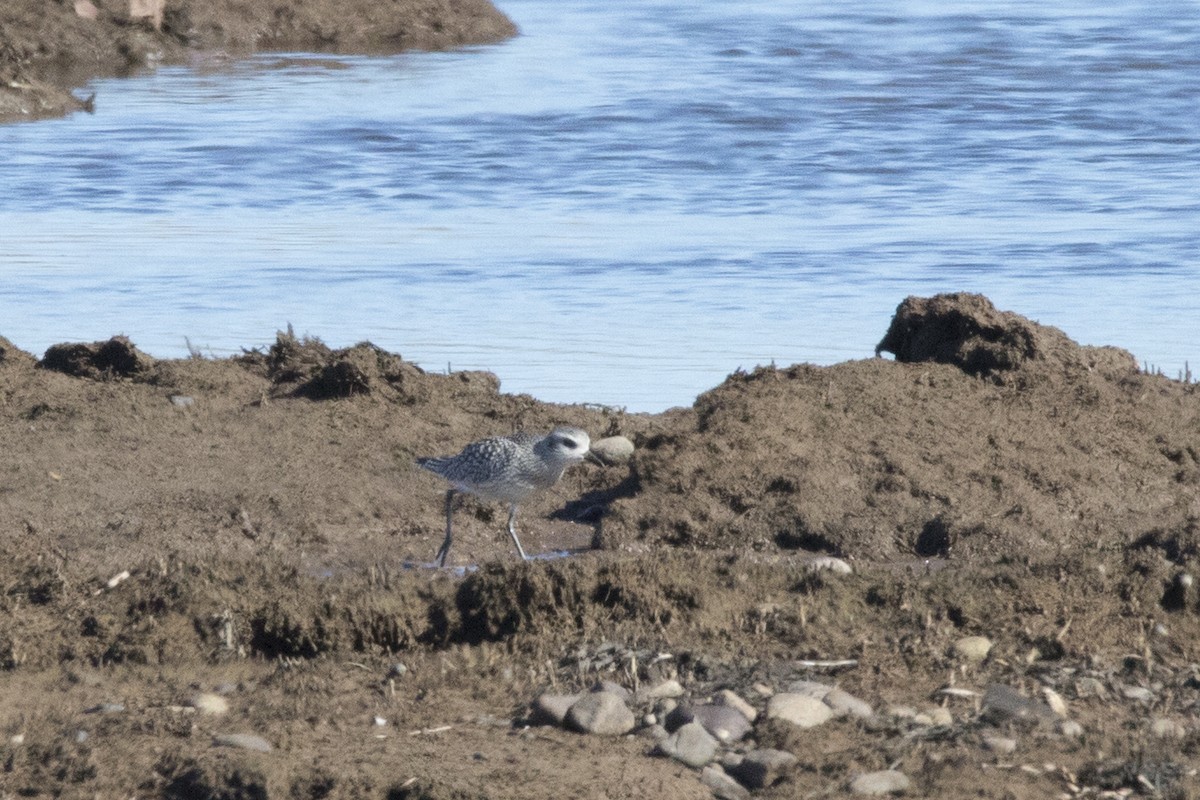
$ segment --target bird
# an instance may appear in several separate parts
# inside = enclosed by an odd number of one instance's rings
[[[544,435],[519,432],[510,435],[485,438],[468,444],[458,455],[416,458],[417,465],[447,480],[452,485],[445,495],[446,537],[435,558],[440,568],[444,567],[452,542],[452,523],[453,503],[457,493],[472,494],[485,501],[503,501],[509,504],[507,529],[522,560],[529,560],[515,531],[515,519],[519,503],[536,490],[549,488],[558,482],[566,468],[582,461],[589,456],[590,440],[586,432],[577,427],[561,426]]]

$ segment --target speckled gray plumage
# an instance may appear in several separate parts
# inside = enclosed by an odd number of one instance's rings
[[[454,492],[470,493],[486,501],[503,501],[510,504],[508,530],[522,558],[526,556],[516,534],[514,524],[517,504],[535,490],[549,488],[558,482],[567,466],[580,462],[587,454],[591,442],[587,433],[575,427],[560,427],[543,436],[521,432],[507,436],[486,438],[469,444],[457,455],[451,456],[418,458],[416,463],[423,468],[447,480],[454,487],[448,491],[446,499],[447,538],[437,556],[443,565],[452,540],[452,513]]]

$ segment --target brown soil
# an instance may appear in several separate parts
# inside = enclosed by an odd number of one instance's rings
[[[93,99],[74,96],[70,91],[94,76],[124,75],[159,64],[185,61],[189,52],[219,50],[234,53],[282,49],[352,53],[388,53],[414,49],[440,49],[500,41],[516,34],[515,25],[486,0],[206,0],[5,0],[0,6],[0,122],[52,116],[92,107]]]
[[[726,686],[763,706],[754,684],[778,690],[797,677],[833,681],[876,706],[948,707],[953,722],[922,726],[884,715],[869,723],[835,720],[812,732],[760,722],[752,738],[798,755],[797,769],[756,798],[839,797],[854,774],[896,766],[913,780],[912,794],[940,798],[1200,796],[1200,587],[1192,584],[1200,554],[1200,398],[1196,386],[1138,372],[1126,352],[1078,347],[1060,332],[996,310],[980,296],[957,295],[903,302],[880,347],[902,358],[738,372],[688,408],[647,416],[589,406],[560,406],[502,393],[493,374],[430,374],[367,343],[341,351],[282,333],[272,349],[226,360],[155,360],[124,339],[52,347],[41,360],[0,341],[0,797],[710,798],[696,771],[650,754],[651,742],[525,726],[529,702],[544,690],[577,690],[602,677],[629,685],[676,676],[695,700]],[[429,569],[442,536],[442,483],[413,464],[415,455],[449,453],[474,437],[559,424],[630,437],[639,448],[629,466],[577,466],[556,489],[521,509],[522,540],[530,552],[573,551],[565,558],[518,563],[503,529],[504,508],[467,501],[450,562],[479,569]],[[948,685],[982,692],[995,683],[1039,700],[1047,687],[1063,697],[1084,735],[1065,735],[1053,724],[989,718],[974,701],[938,693]],[[967,664],[951,652],[954,641],[978,633],[996,644],[982,664]],[[273,745],[270,753],[214,745],[216,735],[254,733]],[[228,714],[199,714],[186,704],[199,691],[225,695]],[[848,558],[853,575],[811,571],[814,553]],[[1015,753],[992,752],[980,744],[991,729],[1018,740]],[[831,675],[799,660],[854,659],[855,665]]]

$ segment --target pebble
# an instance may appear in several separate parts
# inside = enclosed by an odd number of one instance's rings
[[[388,670],[388,677],[395,678],[402,677],[407,673],[408,668],[403,662],[397,662],[392,664],[391,664]]]
[[[923,716],[928,720],[927,724],[939,726],[949,726],[953,724],[953,716],[947,708],[938,706],[930,709],[917,716]]]
[[[252,734],[222,734],[214,737],[214,745],[225,746],[261,752],[269,752],[273,749],[271,744],[262,737]]]
[[[1034,723],[1054,720],[1058,716],[1044,703],[1029,699],[1010,687],[1000,684],[992,684],[987,688],[982,701],[983,716],[994,721],[1021,721]]]
[[[532,724],[562,726],[571,707],[584,696],[580,694],[554,694],[546,693],[538,697],[534,702],[531,709],[531,720]]]
[[[1144,687],[1128,685],[1122,685],[1119,690],[1124,698],[1141,702],[1150,703],[1154,701],[1154,693],[1149,689]]]
[[[752,723],[757,719],[758,712],[752,705],[736,693],[731,690],[723,689],[714,694],[713,698],[713,702],[718,705],[722,705],[730,707],[736,710]]]
[[[702,767],[712,761],[718,751],[719,743],[699,722],[689,722],[658,743],[655,752],[672,758],[694,768]]]
[[[905,792],[911,783],[907,776],[897,770],[883,770],[858,775],[849,784],[850,790],[858,794],[873,795],[879,795]]]
[[[834,711],[822,701],[811,696],[789,692],[773,696],[767,703],[766,714],[768,718],[782,719],[803,728],[815,727],[824,723],[833,717]]]
[[[1173,719],[1161,718],[1156,718],[1151,722],[1150,729],[1151,733],[1156,737],[1162,739],[1182,739],[1187,735],[1187,731],[1184,725]]]
[[[565,718],[566,725],[580,732],[601,735],[624,735],[634,728],[636,721],[633,713],[619,696],[606,692],[596,692],[585,695],[570,706]]]
[[[638,691],[638,700],[643,701],[672,698],[678,698],[684,694],[684,690],[681,684],[677,680],[671,679],[667,679],[650,687]]]
[[[849,715],[861,719],[870,718],[875,714],[871,705],[857,697],[837,687],[832,687],[821,700],[833,710],[839,716]]]
[[[720,800],[744,800],[750,796],[749,791],[726,773],[720,766],[710,765],[703,768],[701,775],[701,782],[711,790],[714,796]]]
[[[738,741],[745,737],[751,730],[751,723],[741,712],[730,706],[711,704],[704,704],[692,708],[693,719],[700,724],[719,741],[726,744]]]
[[[728,766],[729,771],[745,786],[751,789],[761,789],[771,786],[786,775],[798,761],[797,757],[789,752],[767,748],[753,750],[746,754],[736,766]]]
[[[827,571],[836,574],[845,575],[852,574],[853,570],[851,565],[846,561],[840,558],[826,556],[813,559],[808,562],[809,569],[813,571]]]
[[[194,695],[187,704],[202,714],[219,715],[227,713],[229,708],[228,700],[220,695],[206,692]]]
[[[1065,700],[1059,693],[1049,687],[1043,689],[1043,693],[1046,703],[1052,711],[1060,716],[1064,717],[1068,716],[1068,708]]]
[[[177,407],[190,407],[194,405],[195,400],[192,396],[173,394],[168,398],[171,403]]]
[[[968,636],[958,639],[953,646],[954,654],[966,661],[976,663],[981,662],[988,657],[993,644],[986,636]]]
[[[995,735],[985,735],[982,740],[984,747],[989,750],[1004,755],[1012,754],[1016,749],[1017,745],[1017,741],[1013,738]]]
[[[1072,738],[1078,738],[1082,736],[1084,732],[1082,726],[1077,722],[1073,720],[1064,720],[1059,723],[1058,729],[1060,733],[1065,736]]]
[[[615,465],[627,463],[632,457],[635,451],[635,447],[632,441],[626,437],[621,435],[603,438],[590,444],[590,451],[604,463],[608,465]]]

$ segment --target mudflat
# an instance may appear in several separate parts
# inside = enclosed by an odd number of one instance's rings
[[[77,87],[97,76],[126,75],[162,64],[182,63],[199,54],[226,53],[236,56],[263,50],[384,54],[416,49],[433,50],[501,41],[516,34],[516,26],[488,0],[213,0],[6,0],[0,6],[0,123],[53,116],[92,108],[96,99],[83,95]]]
[[[491,373],[433,374],[367,343],[338,351],[283,331],[271,348],[228,359],[156,360],[125,339],[58,345],[37,357],[0,338],[0,796],[519,798],[826,797],[876,790],[939,798],[1194,797],[1200,794],[1200,586],[1200,398],[1195,384],[1140,372],[1126,351],[1087,347],[972,294],[907,299],[881,328],[883,358],[737,372],[688,407],[647,415],[505,394]],[[455,515],[456,537],[448,569],[430,566],[444,533],[443,483],[413,463],[485,436],[563,425],[634,443],[630,461],[574,466],[554,489],[530,499],[517,520],[531,562],[516,559],[501,506],[467,499]],[[582,711],[554,723],[554,697],[588,692],[600,683],[630,711],[610,734],[581,732]],[[810,723],[789,715],[813,696],[829,708]],[[711,708],[738,705],[727,692],[746,702],[735,725]]]

